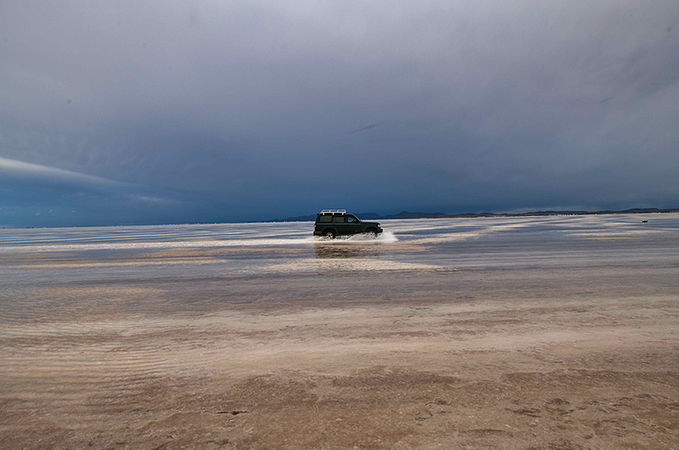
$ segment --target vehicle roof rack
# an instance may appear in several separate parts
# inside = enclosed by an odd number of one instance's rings
[[[335,214],[333,213],[345,214],[347,210],[343,209],[323,209],[320,214]]]

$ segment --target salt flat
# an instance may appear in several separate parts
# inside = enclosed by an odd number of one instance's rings
[[[0,231],[0,448],[367,448],[459,448],[558,449],[679,448],[679,214],[632,215],[408,220],[383,222],[388,234],[377,240],[355,239],[328,241],[310,238],[312,224],[241,224]]]

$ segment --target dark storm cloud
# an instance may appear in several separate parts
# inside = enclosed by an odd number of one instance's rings
[[[156,221],[182,222],[259,219],[309,213],[329,205],[380,212],[406,209],[460,211],[576,208],[676,207],[678,194],[679,52],[679,5],[675,0],[647,3],[597,1],[560,2],[517,1],[396,3],[392,2],[3,2],[0,7],[0,157],[137,186],[147,197],[171,199],[173,207],[144,208],[122,186],[107,186],[110,224],[119,213],[145,223]],[[2,180],[0,223],[9,204],[26,207],[73,202],[73,186],[52,189],[50,196],[35,196],[38,179],[14,177]],[[86,194],[80,209],[96,209],[98,194]]]

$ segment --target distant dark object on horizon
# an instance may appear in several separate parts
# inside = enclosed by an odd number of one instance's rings
[[[448,214],[437,212],[431,213],[402,211],[396,214],[390,215],[381,215],[369,212],[356,215],[361,219],[374,220],[407,219],[432,218],[463,218],[486,217],[512,217],[535,216],[570,215],[592,215],[615,214],[664,213],[679,212],[679,209],[638,208],[633,208],[620,211],[607,210],[599,211],[541,211],[521,213],[489,213],[491,212],[473,213]],[[273,219],[268,222],[283,222],[316,221],[316,214],[303,216],[289,217],[285,219]]]

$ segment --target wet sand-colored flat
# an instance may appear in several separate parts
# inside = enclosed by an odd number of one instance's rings
[[[503,240],[483,241],[483,234],[465,242],[474,248],[448,247],[459,252],[459,264],[443,263],[434,235],[405,237],[387,247],[372,243],[317,243],[298,248],[271,249],[264,259],[262,249],[242,250],[235,259],[233,249],[163,249],[94,259],[91,254],[0,255],[0,268],[5,278],[0,345],[0,448],[81,448],[368,449],[445,448],[562,449],[679,448],[679,232],[670,227],[659,233],[623,233],[604,224],[574,239],[581,244],[565,248],[539,243],[502,249]],[[223,260],[261,260],[260,270],[225,268]],[[617,233],[614,245],[600,239]]]

